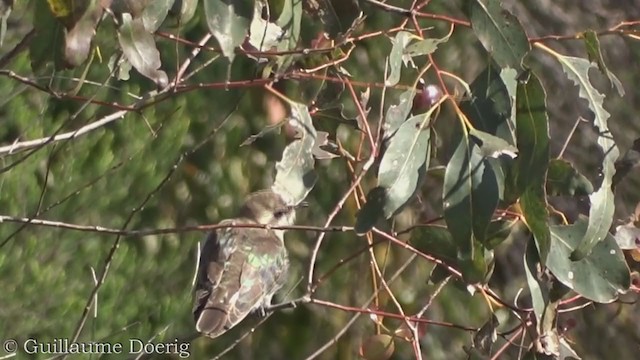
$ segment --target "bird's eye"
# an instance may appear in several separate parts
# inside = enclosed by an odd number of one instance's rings
[[[280,218],[284,216],[287,212],[287,210],[285,209],[280,209],[275,211],[274,212],[274,217],[276,218]]]

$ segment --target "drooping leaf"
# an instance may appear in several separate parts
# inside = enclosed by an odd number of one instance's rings
[[[386,189],[385,203],[383,209],[384,217],[389,218],[408,202],[415,193],[427,169],[430,156],[430,147],[431,131],[429,123],[436,106],[427,113],[415,116],[409,119],[399,127],[398,131],[389,139],[387,148],[380,162],[378,176],[378,185]]]
[[[525,272],[533,307],[537,322],[537,324],[540,324],[546,307],[549,302],[549,293],[548,284],[541,279],[542,271],[542,266],[535,246],[535,242],[531,240],[527,242],[527,246],[524,257]]]
[[[495,174],[486,158],[482,154],[478,146],[467,137],[464,136],[446,167],[443,189],[443,199],[444,217],[449,229],[458,248],[458,256],[462,259],[474,259],[474,241],[485,241],[487,227],[496,208],[499,200],[499,189]]]
[[[267,5],[261,1],[256,1],[255,3],[253,17],[250,26],[249,35],[249,44],[258,51],[266,51],[278,46],[285,31],[274,22],[270,22],[269,19],[262,19],[262,13]]]
[[[387,139],[391,137],[400,126],[407,118],[410,114],[414,97],[416,93],[414,88],[407,90],[400,95],[398,105],[391,105],[387,110],[383,126],[383,139]]]
[[[303,201],[314,186],[317,178],[314,168],[313,150],[317,137],[316,131],[306,105],[290,101],[291,111],[290,123],[298,130],[300,138],[295,140],[286,147],[283,152],[282,159],[276,163],[276,176],[271,190],[279,194],[291,204],[298,204]]]
[[[160,69],[161,65],[160,54],[156,47],[155,41],[153,35],[146,30],[141,18],[133,19],[129,13],[124,13],[122,16],[122,23],[118,31],[118,38],[124,54],[127,59],[131,64],[139,73],[152,80],[161,88],[167,86],[168,82],[168,77],[166,73]]]
[[[324,131],[317,131],[317,138],[312,151],[313,155],[316,159],[330,159],[335,158],[340,156],[335,153],[339,151],[338,150],[338,146],[333,141],[329,140],[329,133]]]
[[[407,45],[415,35],[406,31],[402,31],[397,33],[395,37],[391,39],[392,45],[392,49],[389,56],[388,60],[389,66],[389,75],[385,81],[385,85],[390,86],[394,86],[399,82],[401,73],[401,69],[403,61],[404,61],[403,56],[404,50]]]
[[[562,159],[552,159],[549,164],[546,187],[548,195],[554,196],[563,195],[567,195],[571,196],[578,195],[588,195],[594,191],[593,186],[589,180],[575,169],[571,163]]]
[[[466,13],[471,22],[471,26],[486,50],[490,53],[495,61],[503,68],[509,67],[518,71],[523,70],[522,61],[531,49],[527,36],[518,19],[513,15],[501,8],[500,0],[471,0],[466,2]]]
[[[2,47],[6,33],[7,27],[7,20],[12,10],[13,4],[13,0],[1,0],[0,3],[0,47]]]
[[[173,7],[175,0],[154,0],[147,5],[144,10],[142,14],[142,18],[145,28],[148,32],[152,33],[156,31],[162,24],[168,14],[170,9]]]
[[[624,96],[625,92],[623,87],[619,79],[610,71],[606,65],[601,49],[597,33],[594,30],[590,30],[583,33],[584,42],[586,47],[588,56],[591,61],[596,63],[600,72],[606,76],[609,80],[613,88],[614,85],[619,95],[620,96]]]
[[[182,26],[190,21],[194,17],[196,9],[198,4],[198,0],[174,0],[173,5],[169,12],[169,26]]]
[[[519,83],[517,87],[516,106],[516,134],[519,153],[516,164],[515,176],[516,190],[520,197],[520,204],[526,225],[532,232],[539,251],[540,261],[545,264],[550,245],[550,236],[548,228],[548,215],[545,188],[545,182],[549,161],[549,144],[548,117],[546,111],[546,97],[544,89],[535,75],[531,73],[526,84]]]
[[[549,228],[552,235],[551,250],[547,259],[547,266],[560,282],[588,299],[598,302],[609,302],[615,300],[619,294],[623,293],[630,287],[630,272],[623,255],[613,236],[607,234],[603,240],[595,244],[591,252],[581,260],[571,261],[569,256],[579,244],[588,231],[588,223],[582,216],[572,225],[565,226],[561,225],[554,225]]]
[[[245,6],[246,1],[238,0],[203,0],[204,4],[204,11],[208,26],[211,33],[217,40],[220,45],[223,54],[231,62],[235,55],[235,50],[244,40],[249,30],[252,9]]]
[[[49,7],[52,13],[66,28],[65,39],[64,59],[66,67],[75,67],[80,65],[87,59],[91,49],[91,43],[94,36],[96,27],[103,13],[104,9],[100,1],[95,0],[80,2],[56,1],[48,1]]]
[[[591,250],[595,244],[605,238],[612,223],[614,211],[614,196],[612,188],[613,178],[615,171],[615,162],[619,155],[619,151],[607,124],[610,115],[603,107],[604,96],[597,91],[590,82],[588,72],[594,65],[585,59],[561,55],[554,52],[553,55],[557,58],[568,78],[574,82],[579,88],[579,96],[587,101],[589,108],[594,114],[594,125],[598,128],[599,134],[597,142],[604,154],[602,165],[602,182],[600,188],[589,196],[591,204],[589,216],[589,227],[581,244],[571,256],[572,260],[579,260],[585,257]]]

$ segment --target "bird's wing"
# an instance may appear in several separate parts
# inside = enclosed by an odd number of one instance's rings
[[[230,259],[233,254],[237,254],[236,248],[237,228],[227,228],[212,232],[208,235],[201,252],[198,268],[197,280],[194,297],[194,306],[193,311],[197,330],[212,337],[224,332],[228,309],[227,293],[235,291],[227,285],[221,287],[220,283],[226,277],[232,276],[233,269],[229,269],[229,264],[237,262]]]
[[[282,286],[284,277],[288,264],[286,251],[282,242],[271,230],[255,229],[250,247],[244,252],[245,256],[240,275],[240,286],[237,297],[234,302],[234,307],[229,310],[229,322],[234,325],[245,317],[248,313],[268,304],[276,291]]]

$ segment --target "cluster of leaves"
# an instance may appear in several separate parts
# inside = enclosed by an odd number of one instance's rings
[[[415,12],[376,1],[361,1],[374,10],[414,19],[415,30],[403,25],[390,32],[381,103],[385,101],[386,89],[403,89],[396,104],[380,107],[379,122],[370,114],[374,95],[369,85],[358,97],[353,85],[363,73],[350,62],[367,19],[358,1],[234,0],[202,0],[202,11],[197,11],[198,0],[139,1],[127,0],[96,0],[88,1],[48,0],[48,6],[35,6],[33,17],[34,35],[29,47],[30,68],[36,74],[51,68],[63,72],[86,66],[75,89],[66,93],[51,92],[68,100],[93,100],[82,84],[96,74],[94,59],[111,52],[109,80],[127,81],[132,68],[157,87],[139,96],[126,110],[144,110],[143,115],[158,120],[172,91],[194,91],[201,83],[184,81],[184,69],[168,74],[172,58],[155,40],[161,29],[186,29],[199,17],[208,32],[199,44],[180,38],[178,42],[190,45],[194,58],[212,36],[217,41],[215,63],[222,64],[214,88],[228,88],[234,79],[233,65],[241,64],[251,69],[254,78],[235,84],[242,89],[258,84],[288,108],[288,121],[265,127],[242,144],[264,141],[274,128],[291,125],[297,134],[278,157],[271,187],[295,204],[310,196],[337,160],[346,160],[353,175],[347,185],[332,184],[343,196],[326,222],[327,227],[351,195],[359,207],[347,220],[357,236],[366,236],[370,248],[376,236],[412,250],[436,264],[429,281],[445,286],[451,277],[472,293],[479,291],[500,305],[507,306],[488,285],[493,275],[498,251],[514,244],[505,240],[522,237],[528,242],[520,256],[533,309],[509,308],[531,337],[528,357],[577,357],[557,322],[562,301],[574,296],[600,303],[614,302],[631,287],[631,274],[622,249],[637,253],[639,211],[614,232],[614,189],[637,162],[638,145],[622,155],[609,130],[610,115],[603,107],[605,96],[596,89],[588,73],[595,69],[623,96],[622,84],[606,65],[595,30],[581,33],[589,59],[562,55],[540,42],[530,41],[517,18],[503,9],[499,0],[465,0],[462,10],[473,33],[488,59],[486,67],[469,83],[437,66],[433,56],[445,50],[460,22],[449,21],[449,31],[441,37],[424,37]],[[555,59],[587,105],[597,134],[596,146],[602,154],[600,181],[595,187],[571,162],[551,156],[547,91],[532,68],[536,65],[532,52],[541,51]],[[158,140],[121,152],[119,146],[144,137],[144,124],[127,131],[106,130],[93,146],[102,156],[92,157],[86,142],[78,151],[86,156],[66,165],[84,164],[79,171],[104,174],[119,166],[114,159],[128,158],[126,168],[140,177],[122,183],[154,183],[161,190],[173,173],[160,177],[154,168],[176,168],[201,145],[180,154],[181,138],[202,135],[200,129],[186,129],[194,118],[182,111],[174,113],[185,121],[168,125],[151,122]],[[393,331],[385,326],[385,316],[374,316],[375,335],[363,337],[359,351],[364,359],[390,359],[395,352],[398,339],[412,343],[417,358],[423,329],[403,314],[404,323]],[[439,192],[437,220],[411,224],[409,245],[399,241],[395,223],[425,193]],[[193,161],[207,164],[211,173],[230,171],[239,163],[228,160],[241,136],[228,129],[211,150],[215,157]],[[466,350],[470,356],[488,357],[498,328],[508,322],[491,314]],[[551,196],[572,201],[579,196],[589,196],[590,212],[571,224],[548,202]],[[117,218],[126,225],[155,193],[124,186],[100,207],[126,208],[129,191],[144,199],[130,215]],[[224,186],[218,184],[211,194],[222,199],[237,190],[230,174]],[[41,155],[31,160],[51,162],[44,178],[62,176],[51,157]],[[180,178],[171,189],[180,194],[181,186],[197,193],[197,181]],[[315,297],[319,282],[311,275],[305,295]],[[440,135],[436,129],[444,120],[457,129]],[[159,227],[161,216],[145,213],[154,220],[140,224]],[[0,140],[31,148],[1,132]],[[431,165],[437,154],[445,153],[443,167]],[[113,255],[119,244],[117,239],[102,273],[105,277]],[[72,193],[81,185],[59,186],[60,193]],[[372,273],[378,270],[378,256],[371,250]],[[438,85],[424,85],[425,73],[438,80]],[[37,163],[25,162],[26,171],[39,172]],[[310,275],[319,259],[311,251]],[[163,195],[165,202],[177,201],[186,197]],[[441,143],[454,144],[452,153],[447,155]],[[68,113],[81,114],[84,107],[69,107]],[[409,87],[399,84],[410,75],[414,81]],[[93,104],[117,104],[107,97]],[[12,154],[17,147],[7,145],[2,153]],[[210,109],[204,100],[192,108]],[[52,124],[41,132],[61,131]],[[56,213],[74,212],[72,204]],[[186,275],[185,264],[172,264]],[[10,12],[0,8],[3,23]],[[355,156],[348,151],[352,144],[358,150]],[[133,275],[121,274],[118,284]],[[143,159],[156,153],[154,163]],[[386,281],[380,273],[373,283]],[[117,45],[104,40],[117,37]],[[86,217],[99,218],[99,211]],[[323,234],[315,244],[319,250]],[[19,188],[15,180],[6,183]],[[84,306],[77,301],[68,306]]]

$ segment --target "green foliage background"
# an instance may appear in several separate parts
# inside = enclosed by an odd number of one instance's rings
[[[270,186],[274,176],[274,166],[289,138],[285,132],[272,132],[245,147],[240,144],[269,124],[266,92],[260,87],[202,89],[177,94],[137,112],[131,112],[105,126],[78,137],[0,157],[0,215],[40,218],[74,224],[138,230],[212,224],[232,215],[246,194]],[[91,272],[100,270],[117,237],[96,231],[80,231],[6,222],[0,224],[0,338],[51,340],[72,336],[95,283]],[[185,232],[141,237],[128,235],[121,241],[80,341],[127,342],[130,338],[170,342],[193,333],[191,287],[200,232]],[[112,21],[103,21],[93,44],[102,52],[91,61],[84,84],[76,96],[103,102],[90,104],[71,98],[60,99],[2,74],[0,78],[0,146],[75,130],[117,110],[113,104],[130,104],[140,95],[155,85],[132,69],[130,81],[111,79],[108,64],[117,43]],[[354,314],[311,304],[277,312],[223,358],[227,359],[303,359],[332,338]],[[505,0],[505,7],[514,11],[531,37],[607,28],[623,20],[640,19],[640,10],[630,1],[541,2],[535,5]],[[571,315],[579,325],[570,333],[576,348],[585,359],[634,358],[639,332],[633,320],[638,315],[636,307],[617,304],[591,306]],[[627,97],[608,96],[605,106],[612,115],[614,136],[625,150],[637,136],[638,71],[632,64],[640,58],[639,43],[608,36],[601,40],[609,65],[625,85]],[[585,111],[574,88],[544,54],[536,54],[537,70],[549,94],[552,156],[558,153],[577,116]],[[35,26],[56,28],[59,32],[35,35],[31,45],[49,56],[61,46],[61,30],[42,1],[20,1],[15,4],[0,55],[13,48]],[[316,168],[320,177],[308,200],[311,206],[300,214],[298,224],[321,226],[351,182],[344,160],[320,160]],[[371,295],[368,257],[362,256],[340,268],[323,282],[315,296],[358,307]],[[461,284],[446,287],[427,314],[429,318],[474,327],[482,327],[489,314],[482,296],[470,297]],[[470,31],[456,30],[450,41],[434,54],[437,62],[470,83],[489,60],[472,40]],[[383,82],[385,59],[391,48],[390,40],[382,36],[360,42],[343,66],[360,82]],[[23,51],[2,67],[52,89],[65,92],[74,89],[86,66],[58,72],[49,64],[32,71],[35,52]],[[497,268],[490,285],[511,300],[526,283],[520,257],[526,243],[512,239],[496,253]],[[391,287],[407,312],[416,313],[437,287],[427,283],[431,263],[416,260]],[[450,327],[428,326],[422,344],[430,359],[466,358],[462,346],[468,345],[471,334]],[[295,298],[303,293],[307,266],[316,233],[300,231],[287,234],[292,263],[291,280],[279,299]],[[581,125],[564,156],[593,181],[597,174],[593,129]],[[352,233],[329,233],[317,260],[320,275],[341,259],[367,244]],[[318,358],[325,359],[356,359],[360,343],[375,327],[368,316],[362,316],[347,334]],[[191,345],[192,359],[212,358],[256,323],[249,320],[217,340],[197,339]],[[425,203],[412,203],[397,219],[406,226],[441,213],[432,200],[442,196],[427,182],[420,191]],[[156,36],[163,68],[171,77],[193,48]],[[640,199],[636,170],[621,183],[617,193],[617,218],[627,217]],[[359,33],[392,28],[404,18],[367,4],[361,5],[367,17]],[[222,57],[189,80],[189,84],[223,82],[227,75],[227,63]],[[194,18],[180,29],[162,28],[195,42],[208,31],[200,6]],[[385,260],[386,274],[394,273],[410,255],[394,247],[375,247],[377,257]],[[232,80],[257,78],[257,63],[238,55],[229,73]],[[433,1],[428,11],[462,17],[459,2]],[[358,209],[350,198],[333,224],[352,226]],[[565,41],[553,44],[556,51],[585,57],[581,45]],[[346,147],[354,151],[360,135],[343,129],[337,132]],[[443,143],[434,161],[442,164],[455,151],[455,144]],[[398,343],[394,359],[410,359],[413,355],[409,343]],[[448,23],[424,20],[424,26],[435,26],[428,34],[446,35]],[[307,21],[303,26],[303,43],[309,44],[319,25]],[[193,69],[220,55],[206,50],[193,61]],[[301,93],[300,84],[288,81],[283,92],[292,98]],[[437,132],[451,133],[453,118],[439,120]],[[315,119],[318,128],[333,126],[330,119]],[[381,92],[373,92],[369,104],[380,104]],[[387,103],[394,103],[401,91],[389,91]],[[416,75],[404,73],[401,83],[409,85]],[[385,319],[385,325],[394,330],[402,322]],[[366,190],[376,186],[373,178],[362,181]],[[390,308],[390,300],[382,295],[380,307]],[[504,358],[516,358],[518,349],[507,352]],[[354,112],[352,102],[345,101],[346,112]],[[371,119],[377,118],[379,109],[372,105]],[[409,7],[410,1],[395,1],[396,5]]]

